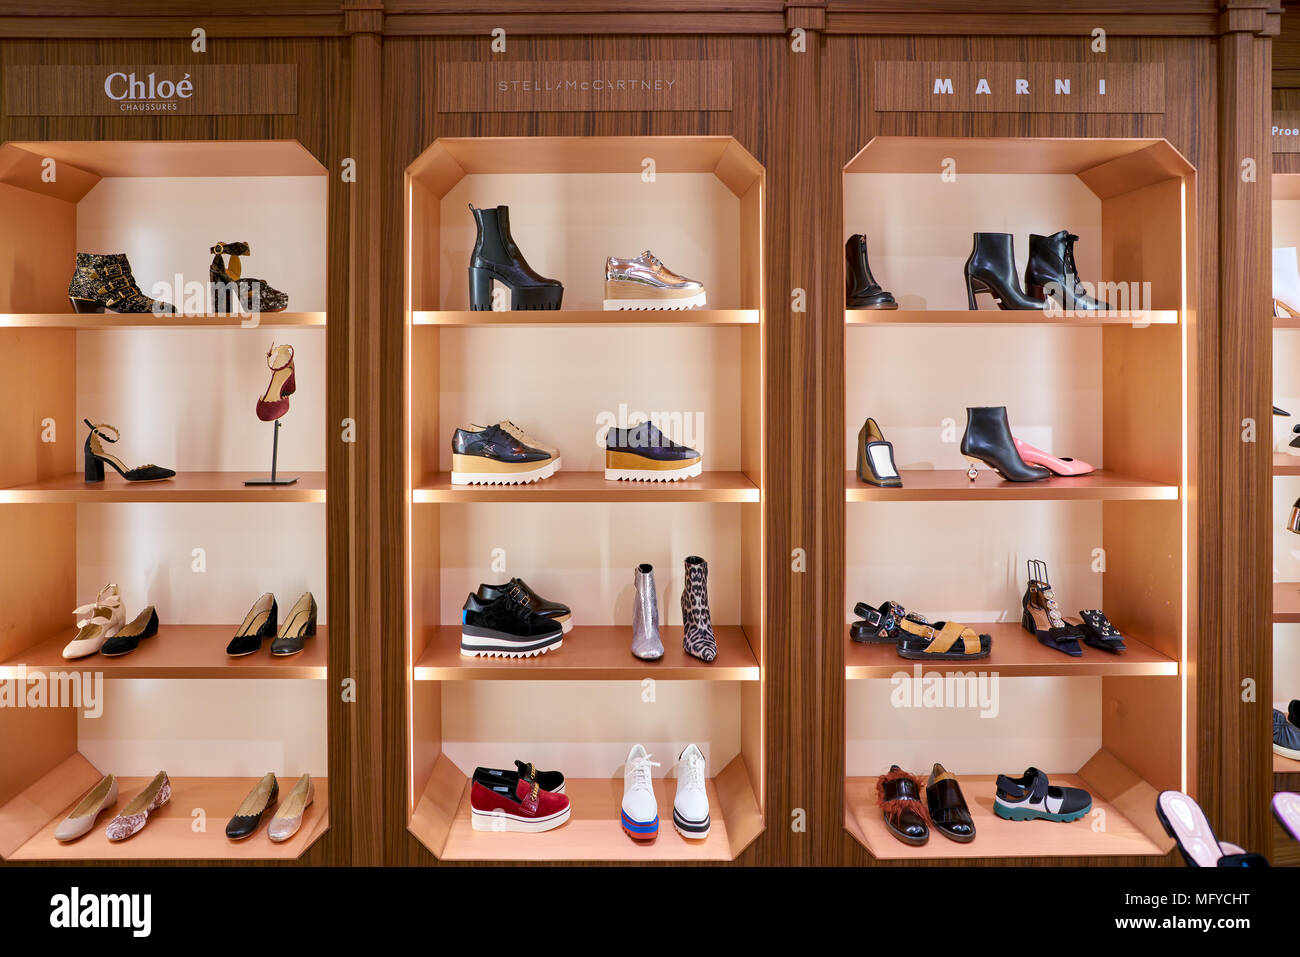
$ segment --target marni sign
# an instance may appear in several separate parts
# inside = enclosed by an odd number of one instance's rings
[[[11,66],[4,71],[5,108],[10,115],[131,116],[268,114],[293,114],[297,112],[296,66],[291,64],[233,64],[225,65],[49,66]]]
[[[961,62],[876,61],[873,91],[875,110],[886,112],[1138,113],[1164,113],[1164,65],[1159,63],[1034,63],[996,62],[984,64]]]
[[[471,63],[467,62],[441,63],[438,68],[437,107],[439,112],[654,111],[730,111],[732,100],[731,62],[718,60],[667,60],[663,61],[578,61]]]

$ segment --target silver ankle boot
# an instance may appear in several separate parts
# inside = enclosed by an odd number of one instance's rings
[[[634,656],[646,660],[656,660],[662,657],[664,652],[659,630],[659,620],[654,575],[652,565],[643,563],[634,568],[635,602],[633,617],[633,636],[631,649]]]

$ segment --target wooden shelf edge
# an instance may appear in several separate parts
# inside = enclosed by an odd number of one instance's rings
[[[1127,651],[1117,655],[1085,645],[1083,658],[1074,658],[1052,650],[1043,663],[1021,660],[1003,661],[999,660],[999,641],[1025,641],[1036,652],[1041,646],[1027,633],[1019,632],[1019,622],[969,622],[978,631],[995,632],[993,650],[988,658],[968,661],[917,661],[896,656],[888,658],[888,664],[848,664],[849,659],[863,657],[863,648],[889,647],[854,643],[847,623],[844,627],[846,680],[888,680],[900,673],[914,675],[916,666],[921,666],[923,676],[982,672],[1008,678],[1026,677],[1147,676],[1176,677],[1179,672],[1179,661],[1164,655],[1136,637],[1126,635]],[[1018,632],[1008,637],[1007,630]]]
[[[1118,809],[1130,821],[1138,827],[1163,855],[1171,852],[1176,845],[1175,840],[1167,834],[1156,813],[1156,800],[1159,792],[1105,748],[1101,748],[1079,769],[1078,776],[1087,783],[1091,790]]]
[[[194,328],[223,329],[253,329],[267,327],[325,328],[327,321],[327,312],[287,312],[280,313],[261,313],[255,325],[246,326],[242,323],[251,317],[225,314],[192,314],[161,316],[128,314],[0,313],[0,328],[43,328],[89,330],[122,328],[139,329]]]
[[[1017,483],[998,479],[991,468],[982,468],[978,479],[971,482],[963,469],[900,469],[903,488],[879,488],[859,482],[854,471],[845,471],[845,499],[847,503],[943,501],[1177,501],[1180,493],[1179,486],[1116,474],[1103,470],[1075,479],[1057,476],[1036,482]],[[1110,480],[1110,484],[1095,484],[1102,480]]]
[[[1274,581],[1272,592],[1272,623],[1276,624],[1285,623],[1300,623],[1300,582]]]
[[[74,753],[0,809],[0,852],[10,861],[95,862],[295,860],[302,856],[329,828],[329,778],[315,777],[316,797],[299,832],[288,841],[277,845],[268,839],[263,831],[243,842],[231,842],[224,837],[224,815],[233,814],[244,794],[256,783],[256,778],[207,779],[173,775],[173,801],[156,813],[160,820],[150,822],[138,835],[118,844],[107,841],[102,832],[112,814],[121,810],[147,778],[122,782],[117,804],[100,815],[90,833],[69,845],[53,840],[53,830],[80,797],[104,775],[79,752]],[[215,780],[237,782],[232,788],[223,782],[223,802],[220,807],[207,806],[210,830],[195,835],[190,829],[190,809],[210,804],[201,789]]]
[[[719,657],[712,662],[700,661],[681,652],[681,626],[661,626],[666,656],[658,661],[641,661],[630,652],[631,626],[575,626],[564,638],[560,649],[532,659],[470,658],[455,652],[455,665],[436,664],[452,658],[451,644],[459,645],[459,626],[443,625],[428,629],[430,638],[413,669],[413,681],[498,680],[627,680],[640,681],[648,677],[660,680],[759,681],[761,671],[744,628],[739,625],[715,625]],[[613,665],[593,665],[583,646],[585,641],[596,640],[607,642],[610,632],[617,632],[626,646],[624,659]]]
[[[1177,325],[1180,320],[1180,310],[1147,310],[1110,313],[1084,312],[1068,312],[1050,316],[1029,311],[1003,310],[891,310],[845,309],[845,325],[850,327],[863,326],[966,326],[973,327],[1004,326],[1032,326],[1038,328],[1119,328],[1130,327],[1139,329],[1154,325]]]
[[[762,832],[765,826],[763,813],[752,787],[749,771],[743,755],[738,753],[726,767],[715,776],[715,786],[723,819],[726,823],[727,833],[732,860],[736,859]]]
[[[411,324],[415,327],[456,327],[587,326],[656,326],[689,327],[759,325],[761,314],[759,309],[705,309],[701,310],[653,310],[619,311],[587,310],[523,311],[421,310],[411,312]]]
[[[1272,475],[1277,476],[1300,476],[1300,456],[1292,455],[1282,452],[1274,452],[1272,456]]]
[[[439,753],[432,772],[408,821],[408,829],[437,859],[442,859],[444,849],[463,797],[469,785],[468,777],[443,753]]]
[[[577,472],[560,472],[550,479],[524,485],[479,485],[451,486],[449,473],[439,472],[412,490],[412,504],[443,504],[489,502],[516,503],[692,502],[734,504],[761,502],[761,490],[741,471],[706,472],[699,478],[668,482],[605,481],[602,471]]]
[[[79,472],[66,473],[45,481],[0,488],[0,504],[199,503],[325,503],[327,494],[325,472],[284,471],[299,478],[299,484],[284,486],[246,486],[241,484],[246,480],[266,477],[266,473],[237,471],[179,473],[175,479],[159,482],[127,482],[112,474],[105,482],[87,485]]]

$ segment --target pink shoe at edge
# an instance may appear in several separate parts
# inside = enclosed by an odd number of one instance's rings
[[[1076,476],[1088,474],[1094,471],[1094,467],[1085,462],[1067,457],[1059,458],[1030,445],[1017,438],[1013,438],[1015,445],[1025,463],[1044,467],[1061,476]]]

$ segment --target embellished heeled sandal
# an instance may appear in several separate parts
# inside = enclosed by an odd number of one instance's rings
[[[1046,563],[1038,560],[1029,560],[1027,564],[1029,581],[1022,602],[1022,625],[1027,632],[1036,636],[1041,644],[1074,657],[1082,656],[1079,640],[1085,637],[1083,630],[1076,625],[1066,622],[1060,613],[1058,604],[1048,577]]]
[[[296,372],[294,362],[294,351],[291,345],[275,346],[273,343],[267,354],[267,364],[272,373],[266,392],[257,402],[256,411],[258,418],[263,421],[273,421],[283,416],[289,410],[289,397],[296,392]]]
[[[921,624],[928,624],[928,620],[919,614],[909,613],[898,602],[887,601],[877,608],[862,602],[856,604],[854,610],[859,619],[850,625],[850,636],[853,641],[861,643],[897,644],[899,623],[904,617]]]
[[[68,288],[68,296],[75,312],[81,314],[96,314],[108,311],[120,314],[173,314],[178,311],[169,303],[150,298],[141,292],[133,276],[128,258],[124,253],[108,254],[77,253],[75,271]]]
[[[280,312],[288,306],[288,295],[270,286],[265,280],[253,278],[243,278],[241,256],[250,255],[250,248],[248,242],[218,243],[209,249],[215,255],[210,267],[210,283],[214,313],[251,312]],[[223,263],[222,255],[228,256],[228,261]]]
[[[117,457],[106,451],[102,442],[117,443],[120,438],[120,431],[114,426],[107,424],[94,424],[84,418],[84,423],[91,429],[84,446],[84,457],[85,479],[86,483],[103,482],[105,475],[104,463],[109,465],[127,481],[136,482],[145,482],[166,480],[175,476],[176,471],[151,464],[128,468]],[[108,430],[114,434],[110,437],[106,434]]]
[[[1122,633],[1110,622],[1102,611],[1097,609],[1081,610],[1079,622],[1070,621],[1071,624],[1076,624],[1083,633],[1085,644],[1116,653],[1126,649]]]

